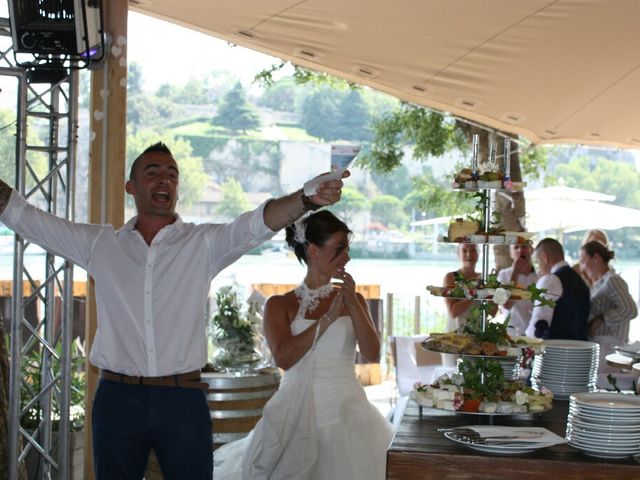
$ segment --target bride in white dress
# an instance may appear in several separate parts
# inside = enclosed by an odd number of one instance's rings
[[[385,478],[386,452],[392,436],[392,426],[369,402],[355,374],[354,366],[356,343],[363,357],[373,361],[379,358],[380,342],[363,297],[355,291],[355,282],[345,270],[348,256],[350,231],[346,224],[324,209],[307,217],[287,228],[287,241],[293,248],[299,260],[307,265],[307,273],[303,283],[293,291],[269,298],[265,307],[264,319],[266,336],[275,361],[285,372],[278,391],[265,406],[262,419],[247,437],[219,448],[214,453],[214,479],[374,480]],[[338,285],[330,284],[332,277],[341,281]]]

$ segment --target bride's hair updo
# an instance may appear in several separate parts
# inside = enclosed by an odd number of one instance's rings
[[[310,243],[321,247],[326,243],[331,236],[337,232],[343,232],[350,236],[352,232],[346,224],[328,210],[321,210],[301,219],[293,224],[286,227],[286,243],[293,249],[296,256],[301,263],[307,263],[306,249],[306,245]]]
[[[585,244],[581,247],[589,257],[593,257],[597,254],[601,257],[605,264],[608,264],[610,260],[614,258],[615,252],[610,250],[603,244],[599,241],[594,240],[589,242]]]

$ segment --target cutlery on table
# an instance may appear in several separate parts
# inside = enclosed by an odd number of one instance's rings
[[[521,431],[506,435],[482,435],[476,430],[469,428],[442,428],[438,430],[439,432],[448,433],[460,438],[467,438],[471,440],[479,439],[480,440],[521,440],[525,441],[531,439],[538,438],[543,436],[543,432],[535,431]]]

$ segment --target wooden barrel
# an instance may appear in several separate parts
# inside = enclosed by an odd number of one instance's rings
[[[264,406],[278,388],[280,377],[278,369],[270,369],[259,373],[235,375],[228,373],[202,373],[202,381],[209,384],[207,397],[213,425],[213,437],[214,449],[221,445],[246,436],[253,428],[261,417]]]

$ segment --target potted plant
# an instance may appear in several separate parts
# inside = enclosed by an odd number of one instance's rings
[[[84,422],[85,414],[84,405],[86,386],[86,381],[84,369],[84,349],[77,338],[72,345],[71,385],[69,418],[70,440],[70,476],[72,480],[84,478]],[[21,373],[21,411],[23,412],[20,423],[23,429],[38,440],[44,413],[39,402],[32,402],[34,395],[41,391],[42,379],[42,348],[32,348],[23,359]],[[25,459],[28,477],[35,478],[38,474],[40,467],[40,455],[35,449],[31,449]],[[51,421],[53,436],[57,435],[59,431],[60,408],[57,395],[53,395],[52,400]],[[63,354],[59,343],[56,347],[57,356],[52,360],[51,375],[57,378],[60,374],[60,359]],[[53,447],[53,457],[57,457],[57,447]]]

